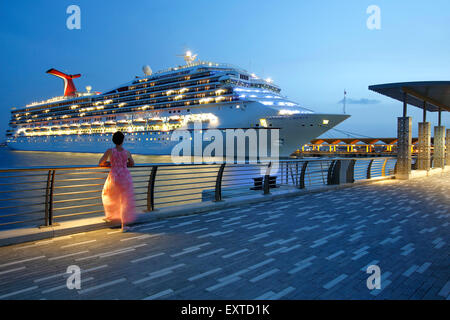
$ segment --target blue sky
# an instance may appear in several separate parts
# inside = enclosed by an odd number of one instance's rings
[[[194,0],[190,1],[70,1],[18,1],[0,2],[0,68],[0,122],[1,138],[6,130],[11,108],[62,94],[62,81],[44,73],[52,67],[71,73],[81,73],[82,77],[75,80],[78,89],[84,91],[85,85],[91,85],[93,90],[104,91],[119,85],[142,73],[142,65],[149,64],[154,71],[184,63],[177,55],[189,49],[198,54],[200,59],[234,64],[264,77],[271,77],[282,89],[282,93],[304,106],[323,113],[341,113],[343,92],[345,87],[348,99],[367,102],[347,105],[347,112],[353,116],[337,128],[367,136],[396,136],[396,117],[401,115],[402,107],[400,103],[367,90],[368,85],[390,82],[429,80],[450,80],[450,0],[419,1],[391,0],[301,1]],[[70,30],[66,28],[67,6],[75,4],[81,8],[81,30]],[[365,24],[369,16],[365,11],[370,4],[381,8],[381,30],[369,30]],[[410,107],[413,118],[414,135],[421,118],[421,110]],[[444,125],[449,126],[450,117],[447,112],[443,117]],[[437,122],[437,114],[429,115],[430,121]],[[328,136],[337,137],[343,135],[332,131]]]

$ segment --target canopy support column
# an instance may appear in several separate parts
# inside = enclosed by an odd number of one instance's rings
[[[398,117],[398,128],[397,163],[397,167],[396,178],[399,179],[405,180],[409,179],[411,173],[412,155],[411,157],[412,135],[412,121],[411,117]]]
[[[446,134],[444,126],[435,126],[434,129],[434,159],[433,164],[434,162],[434,168],[444,168],[445,166],[445,138]]]
[[[446,166],[449,167],[450,167],[450,129],[447,129],[446,134]]]
[[[431,126],[429,122],[422,122],[418,124],[419,139],[418,137],[418,157],[417,170],[430,170],[431,150]]]

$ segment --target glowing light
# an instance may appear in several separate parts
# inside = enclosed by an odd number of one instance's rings
[[[269,77],[270,78],[265,79],[266,82],[271,83],[274,81]]]
[[[227,91],[223,89],[219,89],[215,91],[216,96],[217,95],[220,95],[226,92]]]
[[[321,122],[325,125],[329,124],[329,120],[325,119]]]
[[[283,109],[279,111],[279,115],[289,115],[298,114],[301,112],[297,110],[289,110]]]
[[[267,120],[265,119],[260,119],[260,125],[263,127],[268,127]]]

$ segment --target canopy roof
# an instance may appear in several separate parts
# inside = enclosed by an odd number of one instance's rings
[[[404,93],[406,93],[406,100],[408,105],[412,105],[422,109],[424,109],[424,100],[426,103],[426,110],[433,112],[439,111],[440,107],[442,111],[446,111],[450,112],[450,81],[429,81],[425,82],[410,82],[396,83],[382,84],[369,86],[369,90],[371,90],[402,102],[404,98]]]

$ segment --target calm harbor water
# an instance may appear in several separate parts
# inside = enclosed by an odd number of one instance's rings
[[[48,170],[0,173],[0,230],[26,226],[42,225],[45,211],[46,187]],[[101,197],[102,188],[109,169],[60,170],[56,170],[53,203],[53,210],[56,223],[84,217],[102,216],[104,212]],[[214,191],[219,164],[197,167],[182,166],[178,167],[158,167],[156,178],[154,204],[156,209],[174,205],[182,205],[190,203],[214,200]],[[84,153],[16,151],[0,147],[0,169],[64,166],[97,166],[102,153]],[[266,165],[225,166],[222,184],[222,198],[227,198],[262,192],[254,189],[255,183],[254,178],[260,178],[265,174]],[[147,193],[151,168],[146,166],[131,168],[138,212],[147,212]],[[305,182],[309,186],[326,184],[327,172],[330,160],[312,163],[308,167]],[[171,156],[132,155],[137,164],[171,163]],[[301,166],[293,167],[270,174],[277,176],[277,184],[290,180],[292,184]],[[356,166],[368,167],[364,160]]]
[[[99,153],[81,153],[59,152],[18,151],[12,150],[6,147],[0,147],[0,168],[3,169],[30,167],[53,166],[76,165],[84,166],[85,165],[97,165],[100,158],[105,150],[99,150]],[[166,163],[171,162],[171,156],[166,156],[132,155],[136,163]]]
[[[42,225],[45,209],[45,195],[47,175],[47,170],[24,172],[6,172],[0,174],[0,229],[6,229],[18,227]],[[56,171],[54,198],[54,215],[58,222],[79,218],[81,213],[88,212],[87,216],[103,216],[103,208],[101,200],[101,190],[109,169],[100,170]],[[172,205],[180,205],[214,199],[214,187],[219,165],[209,165],[201,168],[183,167],[159,167],[157,174],[155,188],[155,208],[160,208]],[[0,148],[0,169],[7,169],[37,167],[68,166],[96,166],[103,152],[99,153],[84,153],[16,151],[5,148]],[[252,193],[253,178],[261,175],[259,167],[229,167],[225,169],[223,183],[223,187],[227,192]],[[136,167],[131,170],[134,186],[138,211],[145,212],[147,207],[147,188],[151,169],[147,167]],[[139,164],[171,163],[171,156],[133,155],[135,162]]]

